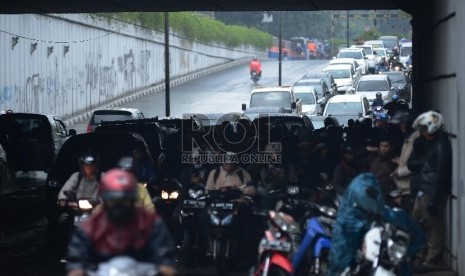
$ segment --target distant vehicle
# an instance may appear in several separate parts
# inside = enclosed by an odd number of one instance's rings
[[[387,75],[391,81],[391,86],[397,89],[398,89],[398,93],[400,98],[402,98],[408,103],[410,102],[411,96],[411,84],[408,80],[406,75],[404,72],[396,71],[390,71],[388,72],[384,72],[383,74]]]
[[[323,71],[331,74],[334,78],[337,84],[338,92],[339,93],[346,93],[351,90],[354,86],[355,85],[356,77],[352,72],[352,68],[351,65],[345,64],[341,65],[328,65]]]
[[[363,49],[365,54],[367,66],[368,66],[368,72],[373,74],[374,72],[375,74],[376,60],[376,52],[374,49],[373,45],[367,44],[363,44],[365,45],[352,45],[351,48],[358,48]]]
[[[316,116],[312,116],[310,117],[314,126],[315,130],[319,129],[324,127],[324,120],[328,117],[326,116],[318,115]],[[331,117],[333,120],[335,124],[335,126],[340,127],[339,121],[335,117]]]
[[[249,107],[255,107],[272,106],[276,107],[283,108],[284,112],[289,113],[293,113],[300,114],[302,111],[302,102],[300,101],[297,102],[293,92],[291,86],[273,86],[269,87],[256,87],[252,90],[250,99],[250,103]],[[246,110],[246,104],[242,104],[242,110]]]
[[[301,79],[323,79],[330,90],[331,95],[336,95],[338,90],[337,89],[337,85],[335,81],[333,76],[329,73],[323,72],[319,73],[307,73],[303,75]]]
[[[64,124],[57,116],[52,115],[48,116],[40,114],[28,113],[18,113],[11,112],[0,115],[0,142],[7,156],[9,170],[13,173],[17,171],[43,171],[47,172],[53,165],[55,158],[64,142],[70,135],[75,134],[75,130],[70,130],[69,134]]]
[[[301,99],[302,101],[302,113],[309,115],[311,115],[316,114],[317,110],[317,98],[315,90],[315,87],[298,86],[294,86],[293,89],[296,99]]]
[[[411,42],[408,42],[401,44],[399,52],[399,60],[404,66],[404,67],[408,68],[408,66],[406,63],[409,59],[409,58],[412,54],[412,44]]]
[[[355,88],[355,94],[360,95],[365,95],[370,102],[374,100],[378,92],[381,92],[384,100],[387,100],[390,95],[391,91],[391,82],[388,76],[383,74],[377,74],[371,75],[362,76],[357,84]]]
[[[103,109],[94,111],[91,117],[87,128],[87,132],[90,133],[94,131],[96,127],[104,121],[119,121],[126,120],[143,119],[145,118],[143,114],[139,109],[131,108],[125,108],[121,107],[119,108],[107,109]]]
[[[376,49],[377,55],[376,60],[377,64],[381,59],[383,56],[387,61],[389,60],[389,56],[386,48],[378,48]]]
[[[330,60],[329,64],[331,65],[342,64],[350,64],[352,67],[354,72],[353,73],[355,76],[357,81],[362,75],[362,69],[355,59],[351,58],[341,58],[339,59],[334,59]]]
[[[256,125],[260,125],[257,121],[265,119],[265,122],[269,123],[268,127],[272,125],[277,125],[281,124],[281,125],[285,126],[288,131],[296,135],[299,128],[305,128],[309,130],[313,130],[315,129],[311,120],[312,116],[308,116],[303,114],[298,114],[281,113],[277,114],[264,114],[259,116],[252,121]]]
[[[387,54],[390,55],[394,52],[392,51],[397,51],[399,46],[399,40],[397,36],[381,36],[380,35],[379,40],[382,40],[384,44],[387,49]]]
[[[383,41],[381,40],[369,40],[364,42],[364,45],[372,45],[374,50],[376,51],[377,49],[381,48],[385,48],[385,45]]]
[[[315,79],[303,79],[299,80],[294,83],[293,88],[300,87],[305,87],[305,89],[303,90],[298,90],[301,91],[308,91],[312,89],[317,97],[317,100],[323,97],[324,93],[329,92],[330,92],[330,90],[326,83],[323,79],[317,78]]]
[[[337,58],[352,58],[356,59],[356,60],[362,69],[362,74],[366,74],[368,71],[368,64],[366,60],[367,59],[366,54],[363,49],[359,48],[346,48],[341,50],[337,56]]]
[[[323,116],[331,116],[336,118],[342,124],[346,126],[349,119],[359,120],[363,120],[365,118],[370,118],[371,113],[370,106],[368,100],[364,95],[354,94],[346,94],[344,95],[337,95],[331,98],[326,105]]]

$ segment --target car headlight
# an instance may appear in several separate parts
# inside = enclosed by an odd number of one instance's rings
[[[287,189],[287,194],[294,195],[298,194],[300,191],[299,187],[297,186],[288,186]]]
[[[230,225],[232,223],[233,219],[233,214],[230,214],[228,215],[224,218],[223,219],[221,223],[223,225]]]
[[[162,199],[166,199],[165,200],[169,198],[169,196],[168,192],[164,191],[162,191],[161,194]]]
[[[203,190],[199,190],[189,189],[188,193],[190,198],[195,199],[196,199],[202,195],[204,194]]]
[[[55,188],[59,187],[59,183],[60,185],[59,181],[52,179],[48,181],[47,184],[48,187]]]
[[[220,224],[220,220],[216,215],[212,214],[210,214],[210,218],[211,224],[216,225],[214,226],[219,226]]]

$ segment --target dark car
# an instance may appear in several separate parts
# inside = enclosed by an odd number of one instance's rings
[[[279,113],[275,114],[264,114],[259,116],[252,121],[257,126],[262,126],[264,121],[266,126],[270,128],[276,127],[285,127],[285,130],[289,133],[294,135],[298,135],[300,129],[305,129],[311,132],[315,129],[312,121],[309,116],[305,115],[292,114],[284,113]]]
[[[16,113],[11,112],[0,115],[0,143],[5,151],[7,157],[9,170],[13,173],[17,171],[48,171],[53,165],[54,160],[65,140],[69,138],[66,128],[59,118],[55,116],[48,116],[40,114],[26,113]],[[59,123],[60,129],[56,128]],[[69,133],[73,134],[76,132],[72,131]]]
[[[409,82],[405,73],[400,71],[390,71],[388,72],[383,72],[383,74],[387,75],[391,81],[391,86],[395,88],[393,89],[398,89],[399,96],[403,96],[405,101],[410,103],[411,95],[411,83]]]
[[[323,73],[316,73],[318,74],[312,73],[307,73],[303,75],[301,79],[323,79],[325,82],[329,90],[330,90],[331,96],[337,95],[338,94],[337,85],[335,81],[333,76],[329,73],[321,72]]]
[[[315,129],[317,130],[324,127],[324,120],[329,116],[323,116],[317,115],[319,116],[312,116],[310,117],[314,126]],[[335,126],[340,127],[340,124],[336,117],[331,117],[334,122]]]

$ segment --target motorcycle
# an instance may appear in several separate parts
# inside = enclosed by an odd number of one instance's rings
[[[185,266],[189,268],[193,266],[199,258],[204,253],[207,241],[202,240],[201,230],[201,216],[206,207],[206,201],[205,188],[200,185],[191,185],[188,190],[186,197],[183,202],[179,217],[180,224],[183,231],[183,235],[181,247],[182,255]]]
[[[359,261],[353,268],[347,268],[342,275],[369,275],[390,276],[399,275],[402,269],[402,265],[409,260],[407,254],[410,241],[410,236],[406,231],[401,228],[389,223],[374,223],[370,229],[365,235],[361,251],[362,258]]]
[[[254,83],[256,83],[260,80],[261,76],[260,75],[256,70],[252,70],[251,74],[251,78]]]
[[[294,269],[290,260],[294,254],[296,249],[296,244],[295,237],[299,236],[300,232],[299,226],[292,217],[281,212],[271,210],[267,212],[268,220],[268,227],[265,231],[264,237],[261,240],[259,246],[259,264],[253,275],[256,276],[260,276],[277,275],[282,276],[293,275]]]
[[[241,191],[236,189],[228,189],[226,190],[216,190],[208,192],[209,203],[207,209],[209,217],[209,224],[210,238],[213,249],[212,253],[216,268],[217,275],[226,275],[231,258],[235,251],[237,244],[237,239],[234,239],[233,226],[238,210],[238,203],[237,201],[242,195]]]
[[[73,221],[75,227],[80,226],[83,222],[87,220],[91,214],[93,210],[101,201],[84,198],[76,199],[76,192],[66,191],[63,193],[69,198],[66,202],[66,206],[72,211],[68,212],[74,216]]]
[[[158,269],[155,265],[151,263],[147,263],[139,262],[130,257],[126,256],[120,256],[110,259],[109,261],[98,264],[98,266],[96,270],[87,269],[86,274],[90,276],[106,276],[110,275],[121,276],[150,276],[159,275]]]
[[[160,190],[159,194],[152,199],[157,211],[165,221],[170,221],[173,212],[177,205],[179,196],[181,192],[182,185],[175,179],[164,179],[160,185]]]
[[[315,203],[307,202],[308,210],[309,210],[306,223],[303,227],[305,234],[299,247],[292,259],[292,264],[296,271],[296,275],[315,275],[326,274],[328,261],[329,251],[331,247],[332,230],[335,223],[336,213],[339,206],[339,200],[337,194],[333,191],[331,186],[328,186],[323,189],[314,186],[315,191],[314,195]]]

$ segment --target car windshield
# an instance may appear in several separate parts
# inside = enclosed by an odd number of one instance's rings
[[[274,92],[257,92],[252,94],[251,98],[250,107],[267,106],[276,106],[286,108],[291,108],[290,104],[291,102],[291,97],[289,92],[285,92],[278,91]]]
[[[351,77],[349,69],[333,69],[335,70],[330,69],[325,71],[328,72],[333,76],[334,79],[350,78]]]
[[[119,113],[121,114],[94,114],[91,124],[98,124],[102,122],[103,121],[111,121],[130,120],[131,118],[132,117],[128,114],[123,114]]]
[[[345,52],[340,52],[337,57],[338,58],[350,58],[359,59],[363,59],[363,56],[361,52],[357,51],[343,51]]]
[[[401,74],[388,74],[389,77],[392,83],[405,83],[406,81],[405,77]]]
[[[385,47],[389,48],[393,48],[396,47],[398,42],[397,39],[382,39],[384,43]]]
[[[371,47],[360,46],[357,48],[362,48],[365,52],[365,54],[370,55],[372,55],[373,54],[372,49]]]
[[[304,86],[315,85],[319,84],[320,80],[307,80],[303,81],[300,81],[295,83],[294,86]]]
[[[359,81],[357,89],[357,91],[385,91],[389,90],[388,84],[387,81],[383,80],[361,80],[363,81]]]
[[[400,56],[405,56],[403,57],[411,55],[412,51],[412,47],[401,47],[400,52]]]
[[[335,102],[337,103],[332,103],[328,104],[325,114],[326,115],[357,115],[363,111],[361,102]]]
[[[295,97],[302,100],[302,104],[305,105],[315,104],[315,95],[312,93],[295,93]]]

